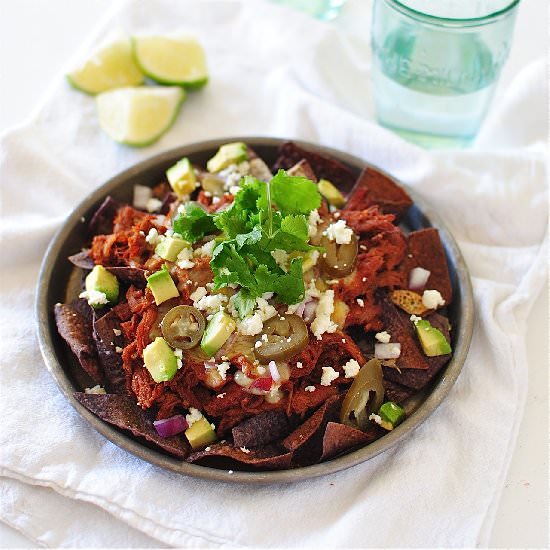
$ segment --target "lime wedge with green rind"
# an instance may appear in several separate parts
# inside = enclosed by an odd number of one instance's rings
[[[182,87],[147,87],[126,87],[102,93],[97,96],[96,101],[100,125],[103,130],[115,141],[132,146],[146,146],[156,141],[169,129],[175,120],[186,94]]]
[[[133,55],[131,42],[129,37],[118,37],[95,50],[91,56],[78,67],[67,75],[67,81],[77,89],[91,95],[122,87],[140,85],[144,79],[144,75],[136,63]]]
[[[170,36],[152,35],[132,37],[133,54],[137,64],[146,76],[161,84],[183,86],[190,89],[196,89],[205,85],[208,80],[208,73],[204,49],[195,38],[189,35]]]

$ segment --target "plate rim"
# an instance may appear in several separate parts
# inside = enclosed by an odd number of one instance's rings
[[[395,446],[398,442],[407,437],[433,413],[447,396],[462,370],[472,338],[474,319],[474,304],[472,286],[467,266],[457,243],[442,219],[417,192],[381,168],[359,157],[334,148],[302,140],[256,136],[233,136],[194,142],[164,151],[134,164],[113,176],[84,197],[72,211],[49,243],[40,268],[36,290],[35,313],[38,325],[38,337],[40,350],[46,366],[60,389],[74,409],[98,432],[112,443],[155,466],[180,474],[208,480],[252,484],[288,483],[333,474],[367,461]],[[77,401],[73,394],[76,390],[65,373],[62,364],[56,353],[51,330],[53,312],[47,310],[51,301],[49,295],[49,284],[56,261],[67,237],[91,206],[102,199],[129,179],[150,168],[164,164],[168,166],[175,159],[218,148],[221,144],[241,140],[253,148],[257,146],[278,147],[289,140],[310,151],[332,156],[338,160],[359,170],[365,167],[370,167],[385,175],[408,192],[422,216],[439,231],[443,245],[456,273],[456,284],[461,294],[460,307],[461,324],[455,335],[455,347],[452,359],[444,368],[439,380],[414,413],[392,431],[372,443],[342,456],[314,465],[285,470],[261,472],[223,470],[189,463],[167,455],[149,447],[97,417]]]

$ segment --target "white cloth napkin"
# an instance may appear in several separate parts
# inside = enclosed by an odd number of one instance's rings
[[[514,445],[526,394],[525,320],[545,277],[547,220],[546,171],[546,83],[544,61],[534,63],[519,74],[484,129],[475,148],[466,151],[430,153],[410,145],[356,113],[359,105],[370,102],[368,45],[350,40],[329,25],[259,2],[133,0],[113,16],[97,38],[119,26],[130,32],[192,30],[206,46],[212,78],[205,90],[189,96],[173,129],[154,146],[140,151],[115,144],[99,130],[93,100],[69,88],[61,79],[37,114],[23,126],[1,138],[0,173],[2,194],[1,339],[0,363],[2,408],[0,505],[2,519],[43,545],[74,547],[150,547],[164,544],[182,547],[261,546],[323,547],[468,546],[485,543]],[[302,138],[348,151],[384,168],[414,188],[444,218],[460,244],[473,278],[477,315],[471,350],[461,375],[447,399],[425,423],[398,446],[368,462],[338,474],[295,484],[253,487],[203,481],[163,471],[115,447],[87,425],[64,399],[44,366],[38,348],[33,310],[34,292],[40,262],[47,244],[70,211],[88,192],[119,171],[164,149],[203,139],[240,134]]]

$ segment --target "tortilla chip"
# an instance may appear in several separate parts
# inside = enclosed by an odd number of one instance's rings
[[[351,449],[371,442],[379,438],[385,431],[374,424],[372,428],[365,432],[359,430],[343,424],[334,422],[328,422],[323,436],[321,460],[326,460]]]
[[[342,192],[346,193],[351,190],[355,182],[356,176],[349,168],[339,161],[324,155],[306,150],[292,142],[286,142],[279,148],[278,155],[272,170],[274,174],[280,169],[288,170],[304,159],[308,162],[316,176],[320,179],[324,178],[330,181],[339,188]]]
[[[299,176],[304,177],[316,183],[318,182],[317,176],[315,174],[309,163],[306,159],[303,159],[290,168],[287,173],[292,176]]]
[[[113,221],[117,211],[120,207],[120,203],[109,196],[107,196],[99,207],[95,212],[89,224],[88,228],[90,235],[97,235],[101,234],[105,235],[113,232]]]
[[[172,205],[176,200],[177,202],[177,194],[172,192],[167,192],[162,199],[162,203],[159,212],[160,214],[165,215],[169,213]]]
[[[122,360],[121,353],[117,353],[117,347],[120,351],[125,345],[124,338],[121,327],[121,322],[115,311],[111,310],[100,318],[95,320],[93,324],[93,333],[98,355],[105,375],[105,386],[110,393],[126,393],[126,380],[124,371],[122,365]],[[115,334],[114,330],[122,332],[119,335]]]
[[[429,369],[427,358],[423,353],[415,333],[415,329],[414,325],[410,319],[410,315],[405,313],[399,309],[385,296],[381,301],[382,310],[381,317],[383,330],[388,332],[391,336],[391,342],[400,343],[401,347],[401,354],[396,360],[397,367],[402,370],[407,369]]]
[[[416,391],[412,389],[390,380],[384,379],[383,381],[385,396],[385,400],[394,402],[398,404],[401,404],[407,399],[416,393]]]
[[[294,453],[294,459],[302,465],[309,464],[316,462],[320,459],[322,452],[322,443],[324,430],[328,422],[338,420],[341,401],[340,396],[332,396],[325,401],[309,418],[282,441],[282,446]]]
[[[275,446],[268,446],[256,449],[248,449],[243,446],[243,450],[234,446],[227,442],[212,445],[203,450],[191,453],[187,459],[188,462],[195,463],[204,461],[215,457],[229,459],[241,465],[251,466],[255,469],[266,470],[280,470],[289,468],[292,460],[292,453],[279,448]],[[226,467],[232,466],[226,462],[222,465]],[[216,464],[221,467],[220,463]]]
[[[403,365],[399,363],[401,356],[397,361],[397,366],[401,369],[401,373],[396,369],[383,366],[384,379],[396,382],[401,385],[415,390],[419,390],[428,384],[451,358],[452,354],[430,357],[424,356],[421,351],[424,362],[427,366],[425,369],[413,368],[404,369]],[[451,341],[448,320],[443,316],[435,312],[425,317],[434,327],[440,329],[449,343]],[[408,315],[400,313],[403,317]],[[414,324],[408,320],[411,326]],[[403,343],[401,349],[403,355]],[[393,334],[389,331],[392,336],[393,341]]]
[[[422,300],[422,296],[416,292],[409,290],[394,290],[390,295],[392,302],[408,314],[422,315],[428,311]]]
[[[88,251],[82,251],[78,253],[70,256],[69,255],[68,260],[74,265],[82,269],[88,270],[92,270],[95,265],[93,259],[89,256]]]
[[[132,267],[126,267],[106,267],[106,270],[110,272],[117,277],[117,278],[125,283],[134,285],[141,288],[145,287],[147,283],[146,276],[146,272],[144,269]]]
[[[129,396],[114,394],[88,394],[76,391],[73,396],[85,407],[101,419],[117,427],[131,432],[134,436],[143,438],[159,447],[170,454],[180,458],[185,458],[189,453],[189,446],[184,437],[178,435],[165,438],[159,437],[151,419]]]
[[[103,375],[101,371],[96,349],[92,335],[92,315],[91,308],[84,299],[80,299],[68,304],[56,304],[54,309],[55,319],[58,331],[61,336],[66,342],[84,370],[97,384],[103,383]]]
[[[427,228],[409,233],[407,240],[407,252],[400,266],[399,270],[405,274],[407,279],[411,270],[415,267],[421,267],[430,271],[430,275],[424,288],[429,289],[438,290],[445,301],[446,304],[450,304],[452,300],[452,286],[447,264],[445,252],[440,239],[438,230],[434,228]]]
[[[405,214],[413,202],[409,195],[404,190],[388,177],[374,169],[368,167],[363,170],[352,189],[346,204],[345,210],[364,210],[375,204],[379,206],[381,212],[385,214],[394,214],[397,219]]]
[[[245,420],[240,423],[232,429],[233,440],[236,447],[244,447],[249,448],[260,447],[281,439],[289,434],[290,430],[290,426],[286,414],[282,411],[272,410],[260,413]]]

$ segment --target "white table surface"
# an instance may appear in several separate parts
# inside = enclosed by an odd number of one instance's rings
[[[52,81],[63,72],[71,55],[116,0],[0,0],[0,133],[23,121],[36,106]],[[527,342],[529,367],[529,387],[525,413],[490,539],[490,547],[514,547],[547,548],[549,543],[548,534],[548,326],[548,294],[545,288],[538,298],[528,321]],[[514,41],[509,60],[504,70],[497,94],[523,66],[532,59],[549,51],[547,3],[542,0],[522,0],[519,10]],[[358,33],[370,17],[367,0],[348,0],[348,4],[336,23],[352,33]],[[29,548],[38,546],[5,524],[0,522],[0,548]]]

